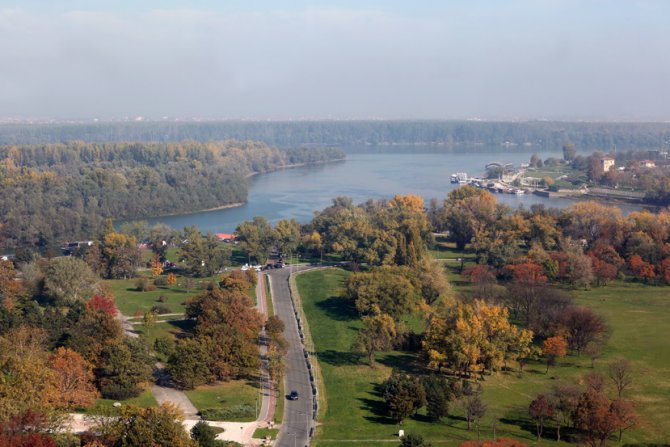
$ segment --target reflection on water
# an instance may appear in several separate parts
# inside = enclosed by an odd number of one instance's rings
[[[178,229],[194,224],[203,231],[220,232],[232,232],[240,222],[262,215],[272,222],[286,218],[294,218],[304,223],[311,219],[315,210],[319,210],[331,204],[333,198],[339,196],[350,196],[357,203],[370,199],[390,198],[397,194],[419,194],[427,201],[432,198],[442,199],[457,186],[450,183],[450,175],[455,172],[466,172],[470,175],[482,175],[486,164],[493,161],[519,163],[528,161],[531,154],[527,153],[371,153],[348,154],[346,161],[284,170],[250,178],[248,203],[240,207],[214,211],[147,219],[150,224],[161,222]],[[543,203],[551,207],[566,207],[575,202],[569,199],[552,199],[531,195],[497,194],[497,200],[511,207],[529,207],[533,204]],[[540,153],[541,158],[560,157],[560,153]],[[624,208],[628,210],[637,208],[629,206]]]

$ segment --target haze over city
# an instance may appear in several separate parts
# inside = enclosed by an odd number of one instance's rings
[[[148,1],[52,2],[5,0],[0,7],[0,52],[5,58],[0,73],[0,119],[20,119],[163,119],[423,119],[668,121],[670,61],[668,57],[670,3],[659,1],[536,1],[532,0],[455,2],[345,1],[246,1],[218,2]]]

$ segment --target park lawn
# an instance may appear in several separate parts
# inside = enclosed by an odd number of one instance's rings
[[[400,427],[386,417],[378,385],[389,376],[394,366],[408,371],[423,372],[417,354],[394,352],[377,355],[377,367],[371,368],[349,349],[360,322],[352,305],[336,295],[349,273],[337,268],[300,274],[297,281],[304,309],[309,321],[325,384],[326,405],[320,414],[320,426],[316,439],[316,446],[387,445],[396,438],[398,428],[419,433],[435,445],[456,445],[465,439],[477,439],[476,430],[468,431],[462,409],[457,402],[451,404],[451,416],[438,423],[428,422],[423,410]],[[670,431],[669,411],[667,404],[670,400],[670,341],[662,335],[670,316],[666,302],[670,299],[667,289],[626,283],[617,283],[606,287],[576,294],[580,303],[593,308],[606,316],[613,333],[604,357],[596,362],[596,370],[603,371],[607,361],[621,354],[637,362],[641,375],[630,395],[634,397],[643,421],[643,427],[624,433],[624,442],[667,442]],[[522,376],[517,371],[497,373],[484,379],[484,399],[488,406],[487,415],[482,421],[481,437],[492,437],[492,421],[497,420],[496,435],[511,437],[533,445],[576,445],[544,439],[539,444],[534,441],[534,425],[527,415],[528,404],[538,393],[546,391],[559,379],[574,380],[592,370],[590,360],[585,357],[567,356],[545,374],[546,364],[539,362],[528,364]],[[545,437],[553,437],[556,431],[552,423],[545,430]],[[563,437],[569,433],[564,428]]]
[[[240,379],[227,382],[215,385],[202,385],[193,390],[184,392],[199,411],[207,409],[221,409],[230,408],[240,405],[249,405],[258,411],[260,406],[260,394],[257,381]],[[231,418],[230,421],[241,422],[248,422],[256,420],[256,415],[249,417],[235,418]]]
[[[156,305],[162,305],[168,307],[171,313],[184,313],[184,308],[183,304],[186,299],[200,293],[200,287],[217,278],[199,278],[193,280],[194,286],[188,292],[184,287],[185,278],[181,276],[177,276],[177,285],[171,286],[158,286],[155,290],[142,292],[137,290],[135,283],[137,279],[120,280],[110,280],[106,281],[110,286],[115,297],[116,304],[121,313],[127,316],[142,315]],[[166,302],[162,303],[158,301],[160,296],[166,297]]]
[[[137,397],[125,400],[119,401],[122,405],[133,405],[145,408],[159,406],[150,388],[147,388]],[[98,414],[105,413],[105,410],[114,409],[113,404],[118,401],[110,399],[103,399],[101,398],[96,401],[94,405],[83,410],[84,413],[89,414]]]

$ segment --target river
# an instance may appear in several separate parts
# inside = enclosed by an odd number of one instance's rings
[[[466,152],[422,153],[348,153],[345,161],[287,169],[249,178],[249,191],[247,203],[239,207],[220,210],[146,219],[149,224],[164,223],[175,229],[181,229],[186,226],[195,225],[203,232],[233,232],[240,222],[262,215],[272,222],[282,219],[294,218],[305,224],[311,219],[315,211],[327,207],[333,198],[339,196],[349,196],[357,203],[370,199],[391,198],[395,195],[410,193],[420,195],[427,201],[432,198],[444,199],[448,193],[458,186],[450,183],[450,174],[457,172],[466,172],[472,176],[483,175],[487,163],[495,161],[519,164],[528,161],[531,154],[527,152],[499,153]],[[543,203],[551,207],[565,207],[576,202],[570,199],[546,198],[534,195],[522,195],[496,194],[498,201],[512,207],[522,206],[527,207],[537,203]],[[550,156],[561,157],[560,153],[539,153],[543,160]],[[639,207],[621,206],[625,212]]]

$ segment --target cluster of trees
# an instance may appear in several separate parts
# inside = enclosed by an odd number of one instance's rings
[[[0,144],[51,143],[78,140],[93,142],[151,141],[170,142],[189,140],[204,142],[229,139],[262,141],[267,144],[288,147],[308,145],[311,152],[317,146],[380,145],[386,150],[392,150],[394,145],[420,145],[435,144],[448,148],[461,145],[497,147],[502,151],[529,143],[535,148],[546,150],[560,147],[568,140],[585,150],[616,147],[620,150],[645,148],[650,149],[664,148],[670,137],[670,126],[666,123],[574,123],[541,121],[517,122],[433,121],[375,121],[235,122],[164,122],[73,124],[5,124],[0,126]]]
[[[116,315],[117,311],[110,291],[100,283],[85,262],[76,258],[55,258],[48,261],[41,260],[22,266],[22,282],[16,281],[17,273],[9,261],[0,262],[0,381],[0,419],[7,419],[29,410],[39,412],[50,418],[62,412],[88,406],[99,396],[114,399],[126,399],[140,394],[143,384],[151,380],[152,364],[148,349],[140,340],[125,337]]]
[[[190,389],[202,384],[244,376],[256,371],[259,366],[258,336],[264,321],[262,315],[256,310],[248,293],[249,288],[255,284],[255,273],[248,274],[238,271],[222,279],[220,284],[186,301],[186,317],[195,321],[195,326],[190,337],[178,340],[168,359],[167,369],[175,383],[181,388]]]
[[[616,359],[608,365],[606,377],[596,373],[591,373],[582,378],[581,383],[558,382],[547,392],[537,395],[531,402],[528,409],[528,414],[535,423],[538,442],[550,422],[555,426],[556,440],[561,441],[561,429],[567,428],[580,431],[584,444],[594,447],[603,446],[614,434],[618,434],[619,442],[624,431],[637,425],[639,421],[633,403],[623,395],[633,382],[634,372],[630,362],[625,359]],[[608,382],[613,392],[608,394]]]
[[[127,219],[201,210],[245,201],[247,193],[246,175],[265,172],[293,164],[331,160],[344,157],[342,153],[334,149],[290,150],[272,148],[262,143],[230,141],[201,143],[185,141],[180,143],[109,143],[99,144],[78,142],[44,145],[15,145],[0,147],[0,182],[3,192],[0,202],[0,244],[3,248],[43,250],[68,240],[89,237],[99,229],[107,218]]]
[[[670,273],[666,272],[670,264],[670,212],[664,210],[654,213],[647,211],[632,212],[624,217],[618,208],[605,206],[594,202],[579,202],[563,210],[549,209],[541,205],[533,205],[530,210],[521,209],[513,210],[497,203],[494,196],[486,191],[466,186],[451,192],[441,207],[434,201],[428,211],[434,229],[448,233],[447,237],[463,249],[467,245],[473,249],[478,263],[492,266],[497,273],[510,277],[515,269],[505,268],[513,264],[524,263],[528,260],[539,266],[549,281],[562,282],[577,287],[603,285],[612,280],[627,275],[646,282],[670,282]]]

